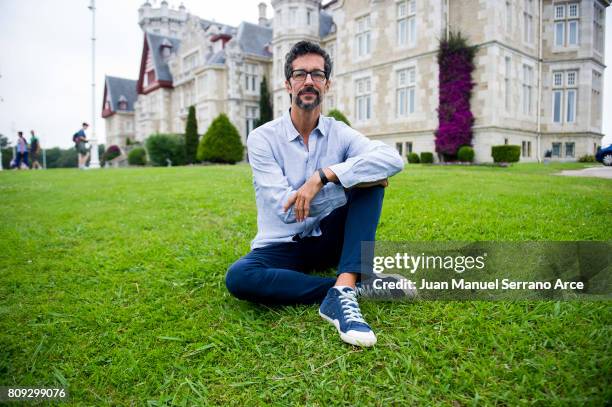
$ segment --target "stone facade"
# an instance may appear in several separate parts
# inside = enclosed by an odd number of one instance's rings
[[[437,127],[438,87],[438,67],[436,57],[439,40],[452,31],[460,31],[472,45],[478,46],[473,77],[475,84],[470,106],[475,118],[473,144],[478,162],[491,161],[491,145],[514,144],[522,147],[521,161],[540,161],[549,150],[555,160],[575,160],[584,154],[593,154],[601,139],[603,92],[605,12],[610,0],[332,0],[323,5],[320,0],[272,0],[273,19],[267,20],[265,6],[260,4],[259,25],[244,23],[235,28],[190,16],[184,9],[167,10],[167,4],[156,10],[146,3],[139,9],[139,22],[145,31],[155,30],[173,40],[174,30],[180,42],[167,59],[171,85],[139,94],[136,111],[136,139],[143,140],[154,132],[183,132],[188,106],[195,105],[201,134],[219,113],[226,113],[239,130],[244,142],[258,115],[259,83],[264,75],[270,80],[274,116],[279,117],[289,106],[289,98],[284,87],[284,59],[291,46],[300,40],[307,39],[320,43],[330,54],[334,63],[331,88],[323,103],[324,113],[335,107],[345,114],[356,129],[373,139],[380,139],[397,148],[401,153],[435,151],[434,134]]]

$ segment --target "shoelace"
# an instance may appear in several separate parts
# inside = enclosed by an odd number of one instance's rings
[[[340,299],[343,313],[345,317],[347,322],[351,322],[366,323],[362,315],[358,304],[356,298],[355,292],[351,291],[345,292],[344,291],[340,293]]]

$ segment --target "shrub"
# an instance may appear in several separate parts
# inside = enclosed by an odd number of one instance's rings
[[[407,156],[408,163],[415,164],[421,163],[420,162],[419,156],[417,153],[411,152],[413,153],[409,153]]]
[[[474,156],[475,154],[473,148],[470,146],[463,146],[459,148],[457,155],[459,161],[464,162],[471,162],[474,160]]]
[[[198,126],[196,117],[195,106],[190,106],[189,108],[185,131],[185,158],[187,164],[193,164],[196,160],[196,156],[199,138],[198,131]]]
[[[154,166],[167,166],[167,159],[171,160],[171,165],[183,165],[185,162],[185,144],[183,135],[173,134],[153,134],[146,141],[146,148],[149,159]]]
[[[424,164],[430,164],[434,162],[434,158],[433,153],[429,152],[421,152],[420,157],[420,162]]]
[[[135,165],[142,166],[146,165],[146,151],[143,147],[138,147],[131,150],[128,155],[128,161],[129,165]]]
[[[584,155],[580,157],[579,156],[578,162],[582,162],[586,163],[591,162],[595,162],[595,156],[586,154],[588,155]]]
[[[521,147],[517,145],[499,145],[497,146],[492,146],[492,155],[494,162],[498,163],[503,162],[509,163],[518,162],[520,158]]]
[[[108,147],[108,148],[103,154],[101,158],[104,162],[113,160],[121,155],[121,151],[119,147],[116,145],[112,145]]]
[[[341,121],[350,126],[350,123],[346,117],[343,113],[336,109],[333,109],[328,112],[327,116],[332,117],[339,121]]]
[[[242,145],[239,133],[235,126],[232,124],[226,115],[222,113],[218,117],[214,119],[207,131],[202,138],[198,146],[197,156],[198,160],[221,163],[229,163],[233,164],[243,159],[244,146]]]

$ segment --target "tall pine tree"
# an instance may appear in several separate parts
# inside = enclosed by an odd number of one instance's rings
[[[185,155],[187,164],[193,164],[196,160],[197,151],[199,138],[198,131],[198,126],[196,116],[195,108],[192,104],[189,108],[185,131]]]
[[[272,120],[272,111],[271,98],[268,89],[267,80],[265,76],[264,76],[260,84],[260,98],[259,105],[260,117],[256,124],[256,128]]]

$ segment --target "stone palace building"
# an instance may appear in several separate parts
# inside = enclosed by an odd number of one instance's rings
[[[265,4],[259,4],[259,20],[256,24],[245,22],[235,27],[190,15],[183,6],[174,11],[164,0],[156,9],[148,1],[139,8],[139,23],[144,32],[140,71],[136,82],[108,76],[105,84],[103,116],[106,120],[108,142],[124,146],[127,140],[142,141],[154,132],[183,132],[188,106],[195,105],[201,134],[219,113],[225,112],[240,131],[244,142],[259,115],[259,86],[264,75],[268,80],[275,118],[289,107],[289,98],[283,86],[284,56],[296,41],[307,39],[320,43],[333,58],[332,87],[323,104],[324,113],[335,107],[346,115],[354,128],[373,139],[379,139],[393,146],[404,156],[409,152],[435,151],[434,134],[437,127],[438,87],[437,47],[449,31],[459,31],[478,49],[473,76],[475,84],[471,100],[471,108],[475,118],[473,144],[478,162],[491,161],[491,145],[512,144],[522,146],[521,161],[539,161],[550,150],[553,160],[575,160],[584,154],[594,154],[602,136],[605,12],[611,0],[332,0],[322,4],[321,0],[271,0],[272,16],[268,18]]]

